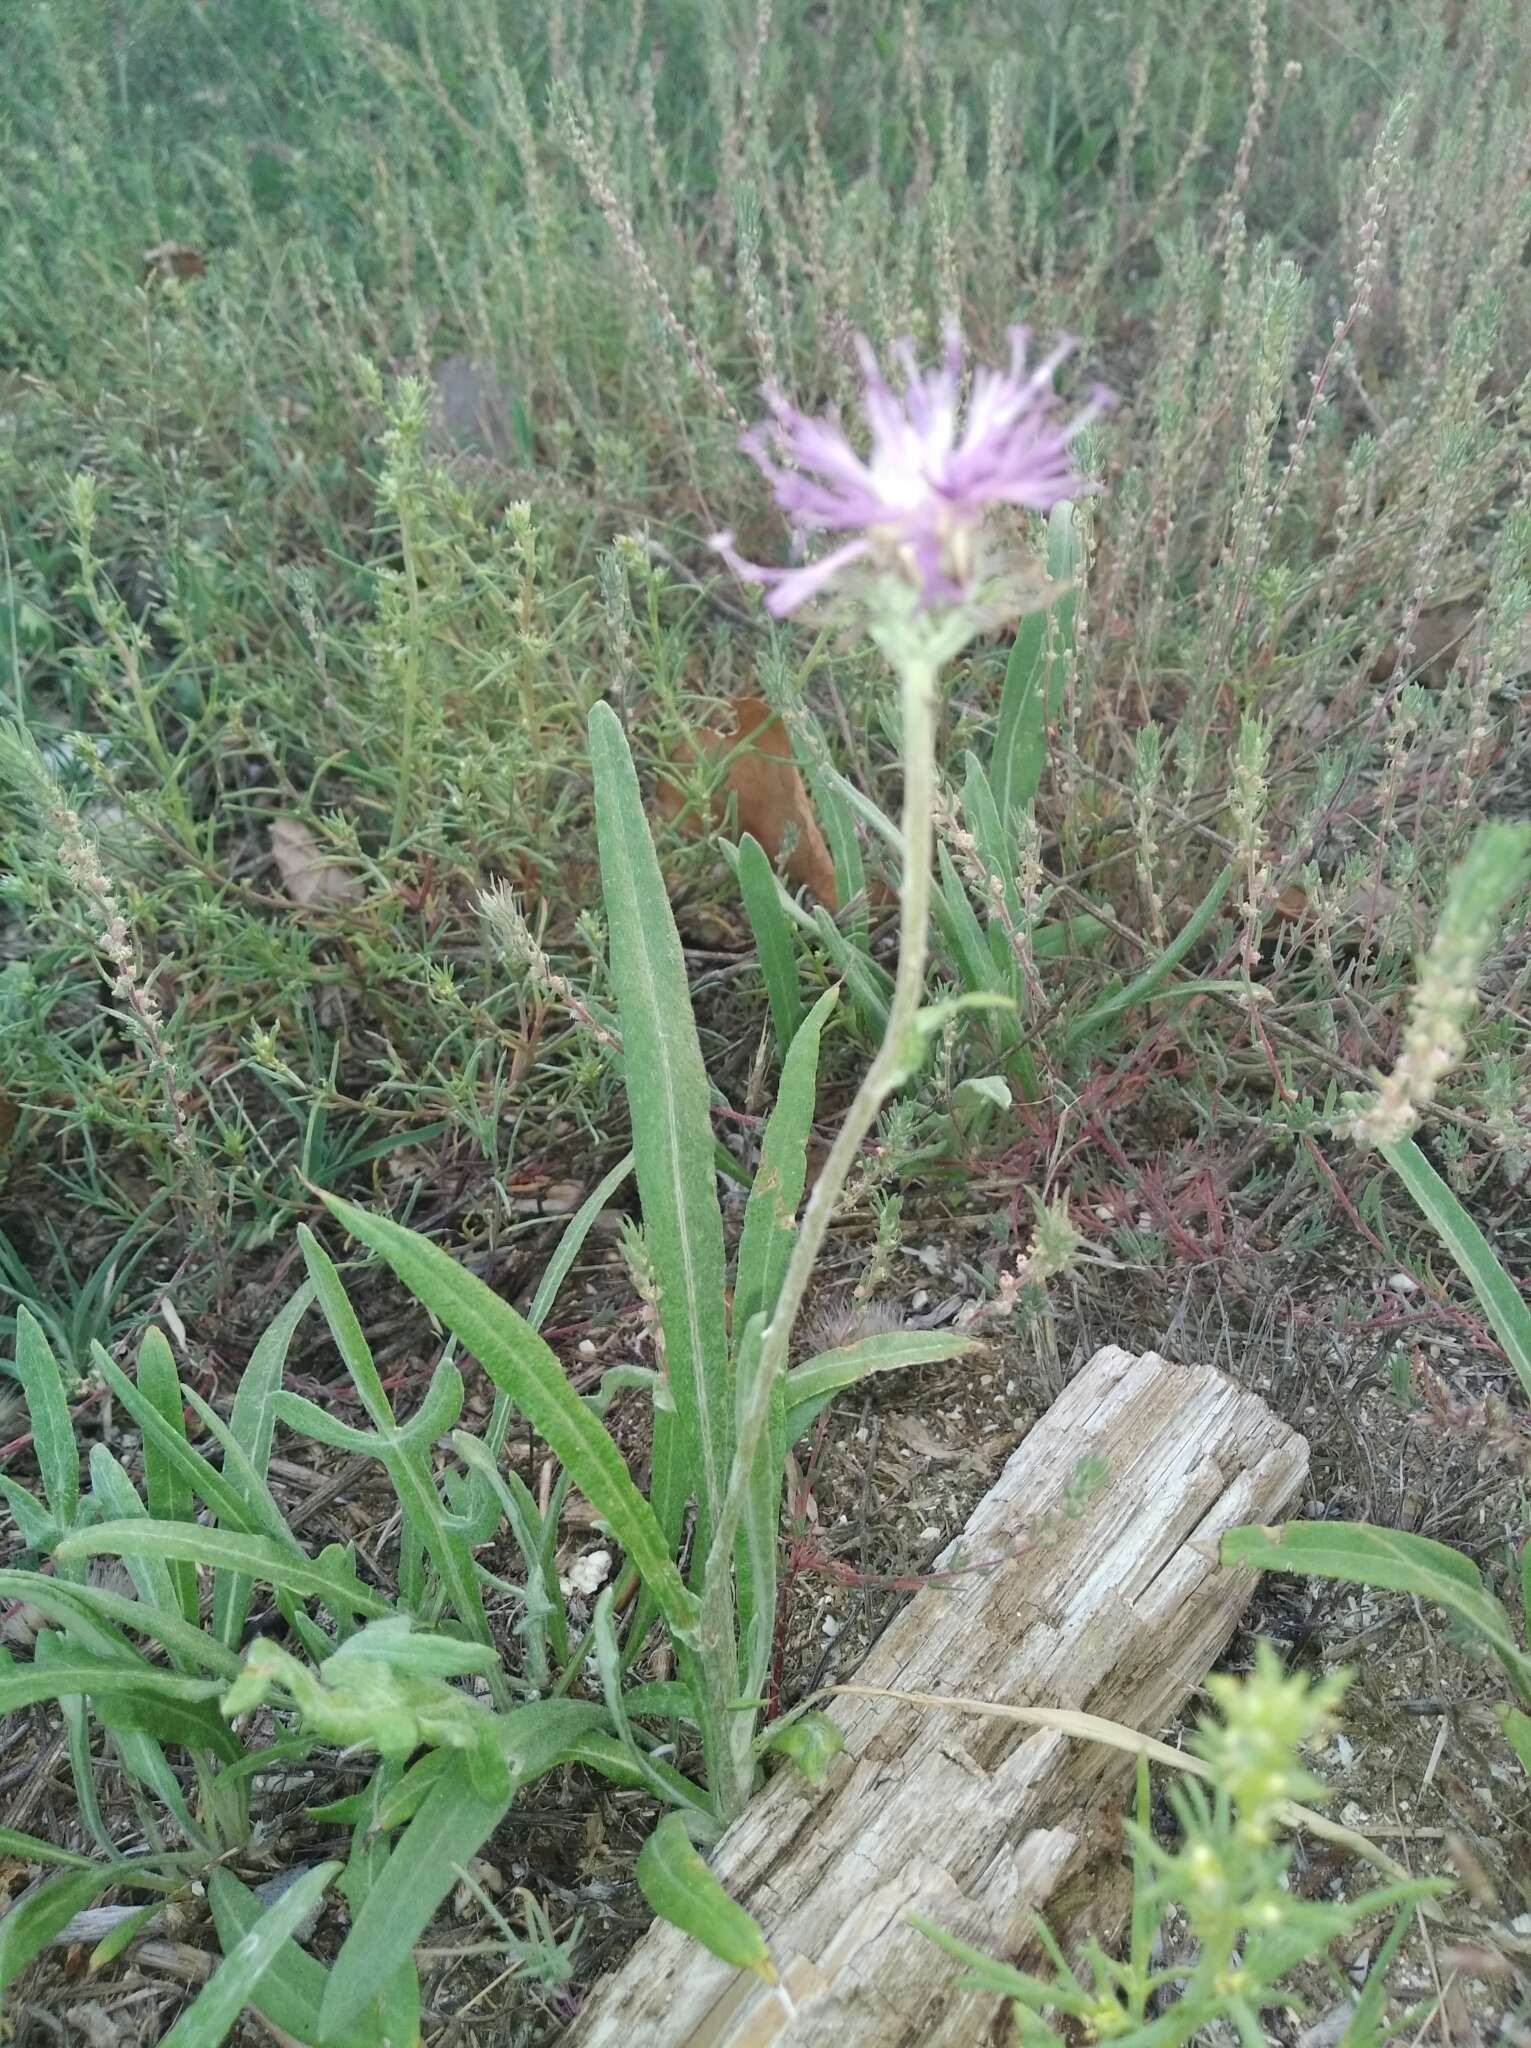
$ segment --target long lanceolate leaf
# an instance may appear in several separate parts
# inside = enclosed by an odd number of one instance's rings
[[[683,1643],[695,1628],[697,1604],[685,1587],[654,1513],[635,1485],[620,1451],[586,1403],[574,1392],[556,1355],[516,1311],[439,1247],[396,1223],[329,1195],[327,1205],[352,1236],[382,1256],[407,1288],[478,1359],[496,1386],[506,1392],[563,1465],[655,1593],[667,1624]]]
[[[431,1446],[457,1419],[463,1400],[462,1376],[445,1360],[438,1367],[420,1411],[408,1424],[398,1424],[356,1316],[333,1262],[306,1228],[300,1228],[300,1241],[317,1298],[375,1430],[370,1448],[384,1466],[411,1530],[426,1548],[457,1617],[483,1643],[491,1639],[482,1596],[463,1532],[449,1522],[434,1479]],[[278,1412],[287,1412],[293,1397],[280,1396]]]
[[[589,1705],[561,1700],[535,1701],[504,1717],[502,1725],[510,1788],[501,1796],[489,1797],[476,1789],[464,1754],[454,1751],[370,1887],[332,1969],[321,2001],[322,2039],[344,2028],[364,2007],[421,1934],[458,1875],[503,1816],[517,1791],[573,1755],[589,1722]]]
[[[1484,1585],[1475,1563],[1446,1545],[1409,1532],[1354,1522],[1296,1522],[1273,1527],[1246,1526],[1226,1533],[1222,1547],[1223,1562],[1405,1592],[1439,1605],[1456,1615],[1492,1647],[1523,1699],[1531,1702],[1531,1658],[1519,1647],[1506,1610]]]
[[[48,1505],[61,1529],[70,1526],[79,1501],[79,1460],[62,1374],[42,1328],[25,1304],[19,1304],[16,1313],[16,1365],[24,1392],[37,1461]]]
[[[990,775],[991,790],[1002,820],[1007,823],[1014,812],[1027,810],[1033,802],[1045,764],[1048,722],[1056,716],[1068,652],[1072,649],[1075,591],[1066,589],[1049,610],[1029,613],[1022,618],[1006,669]],[[1064,501],[1053,508],[1049,522],[1046,560],[1049,576],[1060,582],[1071,582],[1078,568],[1079,548],[1072,505]]]
[[[526,1318],[532,1330],[540,1330],[589,1233],[633,1167],[630,1151],[606,1174],[564,1226],[555,1251],[544,1270]],[[471,1545],[490,1541],[498,1514],[498,1505],[484,1472],[474,1472],[468,1512]],[[514,1404],[508,1395],[498,1390],[481,1440],[490,1457],[499,1459],[514,1413]]]
[[[768,998],[779,1055],[785,1055],[803,1018],[798,989],[798,960],[792,925],[781,905],[777,878],[762,847],[748,832],[741,837],[735,869],[753,934]]]
[[[733,1433],[724,1314],[724,1243],[716,1187],[707,1080],[691,1009],[685,961],[646,820],[640,790],[621,725],[609,705],[597,703],[589,720],[602,882],[610,934],[611,973],[618,1000],[636,1165],[647,1244],[660,1285],[659,1307],[673,1410],[656,1412],[653,1459],[654,1507],[672,1550],[679,1543],[687,1494],[697,1486],[697,1555],[706,1555],[708,1530],[719,1512],[731,1457]]]
[[[1410,1137],[1378,1148],[1424,1213],[1471,1284],[1479,1304],[1530,1399],[1531,1395],[1531,1307],[1465,1208]]]
[[[1198,907],[1176,938],[1126,986],[1103,997],[1072,1027],[1065,1042],[1065,1051],[1073,1051],[1114,1018],[1148,999],[1209,928],[1232,884],[1234,871],[1230,865],[1219,873]]]
[[[144,1334],[137,1357],[137,1383],[139,1392],[154,1408],[170,1435],[185,1444],[186,1436],[182,1392],[168,1340],[158,1328],[151,1326]],[[154,1435],[146,1433],[143,1446],[145,1492],[150,1515],[160,1520],[194,1520],[194,1496],[182,1461],[166,1450]],[[195,1568],[186,1562],[173,1563],[169,1569],[185,1619],[194,1623],[198,1616],[198,1594]]]
[[[797,1214],[807,1179],[807,1147],[815,1107],[817,1067],[822,1031],[839,995],[833,988],[817,1001],[795,1036],[784,1062],[777,1102],[766,1123],[737,1257],[733,1305],[737,1373],[753,1365],[758,1356],[760,1328],[774,1310],[794,1242]],[[780,1386],[773,1390],[769,1461],[763,1461],[737,1544],[738,1616],[742,1654],[742,1692],[754,1698],[765,1681],[774,1613],[781,1478],[787,1445],[785,1394]],[[726,1570],[728,1561],[715,1557],[708,1568]],[[744,1406],[742,1388],[735,1399]]]
[[[279,1963],[288,1943],[343,1866],[333,1860],[306,1871],[236,1942],[202,1991],[164,2037],[164,2048],[216,2048],[226,2038],[267,1971]]]
[[[229,1432],[244,1454],[255,1479],[263,1486],[268,1468],[275,1422],[275,1399],[281,1388],[288,1352],[294,1333],[313,1298],[311,1285],[304,1284],[264,1331],[239,1380],[229,1418]],[[221,1643],[237,1643],[249,1610],[250,1583],[236,1576],[220,1575],[214,1587],[213,1630]]]

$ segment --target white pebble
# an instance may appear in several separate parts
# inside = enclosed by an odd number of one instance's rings
[[[604,1549],[597,1549],[579,1558],[570,1566],[567,1576],[561,1577],[560,1584],[565,1592],[578,1594],[588,1598],[598,1592],[605,1584],[611,1572],[612,1554]]]

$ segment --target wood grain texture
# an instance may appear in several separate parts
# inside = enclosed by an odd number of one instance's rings
[[[1131,1758],[1047,1731],[883,1700],[839,1699],[833,1705],[847,1744],[820,1788],[783,1769],[725,1836],[713,1860],[721,1880],[762,1922],[796,2009],[665,1926],[653,1926],[619,1971],[598,1986],[565,2039],[567,2048],[974,2048],[1007,2020],[994,1998],[955,1988],[960,1969],[904,1923],[916,1909],[991,1952],[1017,1958],[1039,1910],[1067,1942],[1083,1931],[1110,1932],[1122,1894],[1112,1842],[1133,1769]],[[1303,1483],[1308,1446],[1253,1394],[1212,1369],[1108,1348],[1096,1354],[1019,1447],[941,1564],[1003,1563],[918,1594],[885,1631],[855,1676],[858,1684],[1087,1711],[1157,1734],[1176,1713],[1225,1645],[1253,1588],[1254,1574],[1217,1563],[1222,1532],[1243,1522],[1275,1520]],[[1071,1514],[1069,1486],[1084,1457],[1103,1458],[1109,1477]]]

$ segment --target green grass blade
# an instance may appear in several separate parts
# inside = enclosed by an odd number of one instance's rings
[[[329,1974],[325,1966],[289,1937],[279,1945],[249,1997],[249,2005],[276,2029],[302,2043],[323,2040],[323,2048],[377,2048],[378,2031],[365,2014],[355,2025],[322,2037],[319,2033],[319,2013]],[[209,1874],[207,1891],[220,1946],[227,1956],[262,1923],[269,1909],[258,1896],[226,1870],[216,1869]]]
[[[671,1550],[678,1546],[684,1509],[679,1483],[696,1483],[698,1507],[697,1547],[705,1552],[708,1531],[720,1507],[732,1448],[724,1306],[724,1245],[713,1158],[709,1089],[692,1013],[686,967],[625,737],[611,706],[598,701],[588,718],[601,872],[610,936],[610,966],[621,1021],[627,1091],[646,1241],[657,1276],[674,1419],[656,1414],[655,1428],[678,1431],[681,1457],[656,1459],[656,1467],[683,1475],[654,1505]]]
[[[25,1895],[0,1918],[0,1993],[6,1989],[28,1964],[65,1928],[76,1913],[85,1909],[106,1889],[125,1880],[122,1865],[107,1862],[46,1881]]]
[[[151,1405],[169,1434],[188,1450],[182,1391],[169,1342],[158,1328],[152,1326],[144,1332],[137,1357],[137,1384],[140,1395]],[[170,1521],[192,1521],[195,1516],[194,1490],[186,1474],[185,1461],[155,1432],[145,1431],[143,1446],[145,1496],[151,1518]],[[179,1560],[169,1566],[183,1615],[190,1623],[198,1619],[198,1594],[195,1567]]]
[[[242,1667],[239,1655],[168,1607],[157,1607],[108,1588],[20,1570],[0,1569],[0,1598],[27,1602],[64,1628],[93,1622],[136,1632],[159,1644],[182,1668],[194,1667],[231,1680]]]
[[[733,1304],[734,1326],[741,1333],[753,1315],[772,1313],[790,1255],[795,1232],[796,1213],[806,1185],[808,1143],[816,1101],[817,1066],[823,1030],[839,996],[833,987],[814,1004],[785,1058],[776,1103],[765,1124],[758,1167],[750,1190],[736,1264]]]
[[[240,1939],[213,1974],[206,1985],[164,2037],[162,2048],[219,2048],[254,1995],[260,1983],[343,1866],[336,1860],[317,1865],[300,1876]]]
[[[76,1653],[23,1665],[8,1659],[0,1665],[0,1713],[8,1713],[42,1699],[54,1699],[71,1693],[92,1696],[123,1692],[174,1700],[205,1700],[223,1690],[217,1679],[197,1679],[167,1672],[146,1663],[98,1658]]]
[[[332,1212],[353,1237],[383,1257],[410,1292],[456,1336],[548,1444],[655,1593],[668,1625],[682,1638],[695,1626],[696,1612],[653,1510],[634,1484],[623,1457],[604,1427],[570,1386],[558,1358],[517,1312],[440,1248],[402,1226],[331,1196],[325,1198]]]
[[[565,1225],[557,1246],[542,1275],[526,1318],[532,1329],[540,1330],[556,1299],[558,1292],[580,1253],[590,1230],[633,1169],[634,1155],[629,1151],[603,1178]]]
[[[254,1530],[261,1516],[249,1509],[237,1488],[188,1441],[178,1399],[175,1405],[179,1426],[167,1418],[161,1405],[110,1361],[97,1346],[96,1365],[103,1378],[143,1432],[147,1481],[150,1446],[163,1462],[163,1471],[175,1477],[177,1488],[168,1488],[162,1475],[158,1486],[162,1500],[171,1505],[182,1504],[184,1513],[152,1515],[153,1520],[195,1522],[194,1500],[201,1499],[223,1526],[239,1530]],[[272,1537],[297,1547],[278,1514]],[[194,1602],[187,1619],[195,1620],[198,1612]],[[168,1400],[168,1389],[161,1388],[161,1400]]]
[[[853,810],[846,798],[844,779],[833,771],[823,772],[801,753],[797,762],[808,789],[814,813],[820,820],[832,857],[839,910],[849,913],[851,933],[865,943],[867,927],[866,879]]]
[[[148,1522],[147,1510],[125,1470],[102,1442],[93,1443],[89,1455],[92,1507],[101,1520]],[[155,1607],[180,1610],[168,1565],[158,1556],[136,1555],[127,1549],[122,1559],[140,1597]],[[67,1539],[56,1547],[55,1558],[68,1570],[76,1560],[67,1548]]]
[[[1003,885],[1006,911],[1013,925],[1021,923],[1022,905],[1016,879],[1018,852],[1013,835],[1006,828],[987,775],[977,755],[970,751],[965,754],[962,808],[965,825],[972,832],[980,859],[987,873],[998,878]]]
[[[275,1421],[275,1398],[281,1388],[288,1352],[297,1328],[313,1300],[312,1285],[306,1282],[264,1330],[240,1378],[228,1419],[229,1434],[239,1446],[257,1479],[264,1484],[269,1464]],[[246,1580],[220,1575],[214,1588],[213,1631],[223,1643],[237,1643],[248,1613],[251,1588]]]
[[[1447,1546],[1415,1534],[1360,1522],[1293,1522],[1275,1527],[1248,1526],[1226,1533],[1222,1547],[1223,1562],[1404,1592],[1425,1599],[1454,1613],[1491,1646],[1524,1698],[1531,1698],[1531,1659],[1517,1644],[1507,1612],[1483,1584],[1472,1562]]]
[[[100,1554],[119,1555],[130,1565],[136,1556],[152,1559],[188,1559],[221,1570],[237,1571],[303,1598],[316,1597],[339,1616],[382,1617],[394,1611],[386,1598],[336,1568],[259,1535],[228,1529],[131,1519],[106,1522],[74,1532],[58,1547],[58,1555],[67,1559]]]
[[[503,1816],[516,1791],[564,1761],[572,1743],[589,1725],[588,1705],[560,1700],[537,1701],[504,1717],[505,1751],[511,1790],[506,1797],[487,1798],[474,1789],[464,1755],[454,1752],[372,1885],[333,1966],[320,2008],[325,2036],[353,2021],[424,1930],[457,1877],[457,1867],[467,1864]]]
[[[814,1356],[788,1373],[786,1380],[789,1438],[794,1442],[832,1396],[872,1374],[960,1358],[975,1349],[977,1340],[953,1331],[904,1331],[880,1333]]]
[[[45,1498],[60,1529],[67,1529],[76,1517],[80,1493],[79,1457],[61,1370],[40,1324],[23,1302],[16,1309],[15,1354]]]
[[[22,1831],[0,1826],[0,1855],[23,1862],[39,1862],[79,1870],[95,1869],[96,1865],[90,1857],[51,1843]]]
[[[1526,1397],[1531,1400],[1531,1307],[1466,1210],[1411,1137],[1378,1148],[1397,1174],[1470,1283],[1475,1296],[1518,1377]]]
[[[1129,983],[1098,1003],[1070,1028],[1065,1041],[1064,1052],[1072,1052],[1112,1020],[1149,998],[1212,924],[1232,884],[1234,871],[1231,866],[1223,869],[1182,931],[1146,968]]]
[[[770,1008],[779,1057],[784,1059],[804,1016],[798,990],[798,957],[791,925],[781,907],[778,880],[762,847],[748,832],[741,839],[736,870],[747,915],[755,941]]]
[[[1027,614],[1020,622],[1007,665],[990,768],[992,794],[1002,820],[1032,806],[1045,764],[1048,721],[1057,714],[1067,655],[1072,646],[1076,594],[1071,587],[1060,594],[1049,609]],[[1054,506],[1048,524],[1047,569],[1054,581],[1071,583],[1079,566],[1079,545],[1071,503]]]
[[[386,1434],[395,1430],[396,1418],[356,1312],[338,1272],[322,1246],[307,1225],[299,1225],[298,1237],[315,1295],[361,1401],[364,1412],[375,1430]]]
[[[633,1168],[633,1156],[630,1151],[605,1175],[567,1222],[540,1280],[525,1320],[534,1331],[540,1330],[591,1230]],[[465,1513],[470,1526],[469,1545],[488,1543],[494,1531],[498,1510],[495,1495],[483,1472],[475,1472],[470,1478],[470,1503]],[[498,1389],[480,1441],[495,1462],[503,1449],[515,1411],[514,1402]]]
[[[769,1436],[750,1472],[748,1489],[733,1562],[715,1553],[706,1560],[706,1573],[736,1571],[736,1623],[739,1647],[740,1697],[753,1700],[763,1695],[769,1680],[777,1602],[782,1484],[788,1440],[788,1419],[785,1398],[779,1384],[772,1392]],[[736,1366],[737,1411],[741,1418],[750,1410],[761,1369],[761,1343],[766,1317],[755,1313],[743,1329]]]

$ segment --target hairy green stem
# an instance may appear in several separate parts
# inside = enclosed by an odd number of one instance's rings
[[[761,1360],[748,1405],[741,1417],[724,1503],[710,1542],[696,1650],[710,1690],[722,1685],[731,1699],[739,1689],[732,1562],[755,1463],[762,1453],[770,1421],[772,1395],[787,1367],[793,1330],[844,1185],[884,1104],[908,1076],[917,1017],[925,995],[932,862],[937,663],[912,651],[898,660],[902,690],[904,778],[902,821],[903,868],[897,972],[885,1036],[849,1108],[807,1202],[775,1308],[763,1334]],[[752,1788],[754,1714],[740,1710],[732,1721],[727,1772],[713,1781],[721,1818],[728,1821],[744,1808]]]
[[[404,836],[413,784],[417,713],[420,685],[420,588],[408,505],[401,494],[399,505],[399,527],[408,616],[408,633],[401,683],[402,713],[397,790],[389,841],[389,852],[396,851]]]

